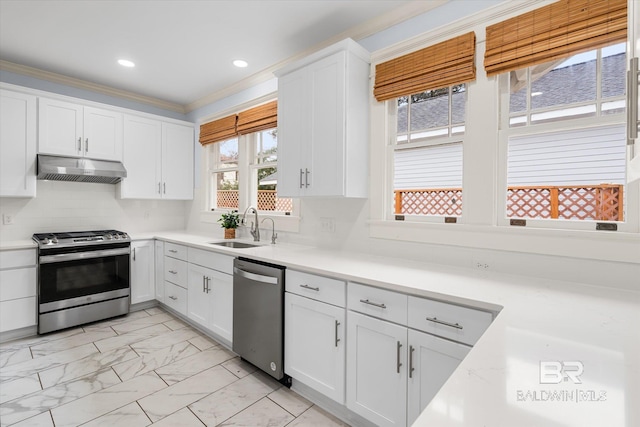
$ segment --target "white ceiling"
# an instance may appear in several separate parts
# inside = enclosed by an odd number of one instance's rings
[[[427,9],[438,1],[372,0],[339,1],[335,0],[226,0],[175,1],[39,0],[0,0],[0,59],[6,61],[169,102],[188,111],[228,89],[267,73],[292,58],[348,36],[362,38]],[[128,69],[115,63],[121,57],[136,62],[136,68]],[[232,60],[239,58],[249,61],[249,67],[241,69],[232,66]]]

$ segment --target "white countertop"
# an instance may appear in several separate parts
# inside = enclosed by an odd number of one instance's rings
[[[284,265],[288,267],[428,297],[501,312],[413,426],[640,426],[640,293],[552,280],[502,274],[360,254],[328,251],[304,246],[277,244],[245,249],[231,249],[208,244],[219,239],[180,233],[161,232],[144,235],[133,235],[134,239],[153,238]],[[541,384],[540,363],[548,361],[582,364],[583,370],[576,383],[568,377],[560,383]],[[549,381],[556,376],[550,372]]]
[[[19,240],[15,241],[0,241],[0,251],[10,250],[33,249],[37,249],[37,244],[32,240]]]

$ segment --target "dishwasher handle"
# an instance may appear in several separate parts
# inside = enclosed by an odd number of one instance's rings
[[[250,272],[234,267],[233,270],[234,274],[247,279],[254,281],[270,284],[278,284],[278,278],[276,277],[262,275]]]

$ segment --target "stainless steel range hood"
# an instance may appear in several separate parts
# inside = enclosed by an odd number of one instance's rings
[[[46,180],[83,182],[114,184],[120,182],[121,178],[125,178],[127,174],[126,170],[121,162],[79,158],[65,157],[46,155],[37,155],[37,179]]]

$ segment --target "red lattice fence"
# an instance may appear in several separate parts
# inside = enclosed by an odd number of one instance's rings
[[[508,188],[507,199],[507,217],[526,218],[539,218],[583,220],[623,221],[623,185],[601,184],[590,186],[514,186]],[[462,188],[445,188],[443,189],[411,189],[395,190],[394,211],[397,214],[460,216],[462,212]]]
[[[258,190],[258,210],[268,211],[291,212],[293,205],[292,199],[288,198],[278,198],[276,190]],[[217,208],[225,208],[238,209],[238,190],[217,190]]]

